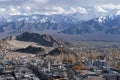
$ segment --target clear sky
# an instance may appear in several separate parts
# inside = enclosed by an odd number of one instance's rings
[[[109,10],[116,9],[120,10],[120,0],[0,0],[0,15],[10,15],[8,14],[12,15],[27,14],[36,14],[40,13],[45,14],[66,14],[73,13],[78,11],[82,13],[86,13],[87,12],[86,9],[87,7],[88,10],[92,8],[97,8],[102,11],[105,12],[107,11],[105,10]]]

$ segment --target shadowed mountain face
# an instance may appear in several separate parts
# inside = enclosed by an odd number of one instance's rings
[[[63,54],[71,54],[73,52],[69,49],[65,48],[56,48],[54,49],[48,53],[48,55],[57,56]]]
[[[30,42],[34,42],[38,43],[43,46],[54,47],[52,46],[57,46],[61,44],[62,45],[63,44],[64,46],[64,41],[56,39],[55,39],[49,35],[45,34],[41,35],[36,33],[32,33],[26,32],[22,34],[17,36],[16,39],[16,40]]]
[[[46,50],[40,47],[27,46],[29,47],[18,49],[17,48],[16,52],[28,53],[35,54],[40,53],[44,53],[45,51]]]

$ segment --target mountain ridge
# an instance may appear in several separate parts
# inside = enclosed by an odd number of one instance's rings
[[[39,35],[41,34],[36,33],[33,33],[25,32],[21,34],[17,36],[16,35],[16,40],[20,41],[24,41],[27,42],[25,41],[30,42],[34,42],[39,44],[43,46],[52,47],[58,46],[61,45],[65,45],[66,42],[62,40],[53,38],[52,36],[45,34]]]

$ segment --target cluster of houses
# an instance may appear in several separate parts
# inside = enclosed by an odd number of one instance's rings
[[[1,60],[0,65],[0,80],[120,80],[120,68],[115,67],[111,67],[106,59],[99,59],[93,60],[85,59],[81,62],[82,61],[75,62],[77,63],[64,62],[64,63],[56,59],[45,57],[44,57],[40,55],[33,55],[25,56],[25,55],[20,57],[14,58],[10,58],[6,59],[5,57],[5,53],[6,55],[8,51],[9,53],[9,49],[5,49],[3,52],[1,49],[0,54],[0,55],[4,57]],[[120,62],[117,62],[117,66],[119,66],[120,64]]]

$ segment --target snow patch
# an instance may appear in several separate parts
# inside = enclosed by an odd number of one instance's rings
[[[120,15],[120,11],[117,11],[115,15]]]
[[[95,9],[96,11],[105,13],[107,12],[109,12],[101,7],[95,7]]]
[[[46,18],[43,18],[39,21],[42,23],[43,23],[47,22],[48,18],[49,17],[44,17]]]

